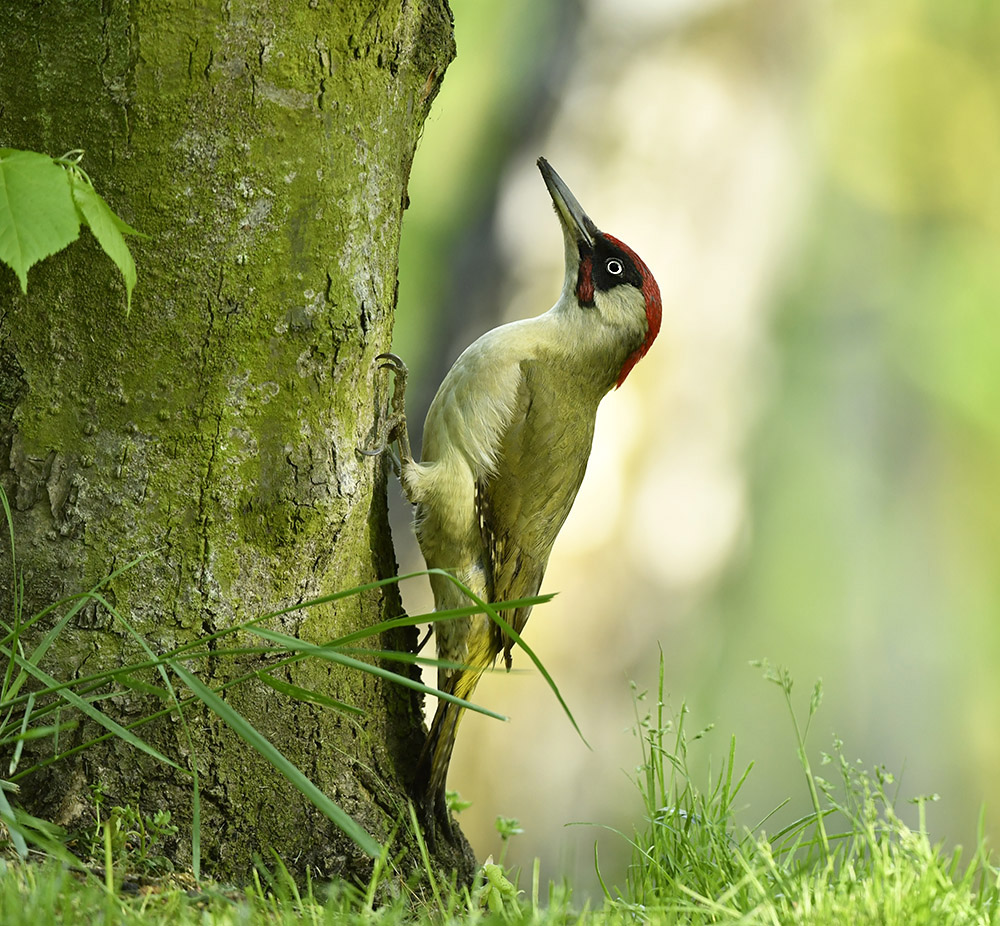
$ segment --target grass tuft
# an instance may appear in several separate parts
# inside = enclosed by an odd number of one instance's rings
[[[833,782],[814,773],[805,747],[809,726],[822,701],[822,685],[814,687],[803,724],[795,714],[790,673],[761,662],[767,680],[780,687],[791,719],[798,758],[810,796],[811,812],[771,835],[762,824],[753,830],[737,826],[733,804],[752,766],[737,774],[734,739],[719,773],[710,775],[707,790],[697,788],[688,765],[688,749],[706,730],[688,738],[684,706],[676,719],[665,716],[662,657],[657,702],[646,710],[647,695],[636,694],[637,726],[643,759],[636,781],[645,805],[644,825],[632,837],[633,854],[624,889],[608,897],[609,906],[642,919],[672,923],[825,924],[988,924],[1000,922],[1000,874],[986,849],[983,832],[969,862],[962,866],[960,849],[948,854],[932,841],[926,829],[925,804],[935,796],[916,798],[917,824],[913,829],[896,813],[893,775],[880,766],[871,771],[846,759],[840,741],[820,762],[837,774]]]
[[[5,778],[0,778],[0,817],[20,858],[28,857],[29,844],[80,866],[49,834],[8,799],[23,779],[111,736],[191,778],[191,851],[195,878],[200,877],[201,850],[199,757],[185,717],[189,707],[206,706],[264,758],[370,857],[379,858],[383,847],[221,696],[225,689],[259,680],[279,694],[349,714],[364,714],[362,709],[319,692],[288,684],[275,677],[274,670],[308,659],[319,659],[442,698],[503,721],[504,716],[413,679],[408,673],[393,671],[380,663],[441,665],[440,660],[385,650],[355,648],[355,644],[390,630],[427,622],[449,621],[484,612],[506,629],[510,627],[499,614],[514,608],[543,604],[551,595],[491,604],[482,602],[452,576],[435,569],[465,590],[471,603],[467,608],[388,619],[319,645],[261,626],[286,615],[428,574],[422,572],[380,580],[327,595],[257,617],[158,654],[103,593],[104,586],[143,560],[143,556],[115,571],[86,592],[55,602],[26,620],[23,613],[23,582],[17,563],[12,511],[1,486],[0,505],[7,523],[13,579],[11,615],[0,615],[0,750],[13,752]],[[62,681],[41,668],[41,662],[70,621],[89,602],[100,606],[141,647],[145,660]],[[215,687],[205,684],[192,666],[204,659],[226,655],[268,655],[268,672],[259,667]],[[177,716],[187,743],[187,757],[180,764],[148,744],[136,731],[144,725],[168,715]],[[158,700],[163,707],[123,726],[100,706],[126,691],[136,691]],[[67,749],[60,749],[60,736],[80,724],[81,717],[91,720],[105,732]],[[21,765],[23,743],[43,737],[52,741],[48,755],[27,766]],[[30,629],[49,614],[57,615],[51,628],[29,647]],[[527,650],[549,683],[572,723],[577,725],[554,682],[532,651]]]
[[[13,925],[45,922],[142,924],[146,926],[371,923],[399,926],[493,923],[550,926],[577,924],[783,924],[885,926],[986,926],[1000,922],[1000,875],[985,847],[983,832],[970,859],[933,843],[925,826],[925,807],[935,796],[915,798],[916,826],[908,825],[895,810],[894,777],[882,767],[869,770],[845,757],[841,742],[818,759],[829,780],[815,773],[806,753],[806,735],[823,693],[815,686],[802,724],[795,715],[790,675],[765,665],[765,678],[781,687],[792,722],[797,756],[810,794],[811,810],[798,820],[771,833],[764,828],[768,818],[751,830],[738,824],[735,804],[753,765],[740,770],[732,737],[721,765],[700,788],[688,763],[691,750],[705,745],[710,727],[690,734],[686,707],[674,716],[666,709],[662,662],[656,697],[634,691],[640,762],[634,782],[644,802],[644,815],[629,838],[634,856],[621,889],[606,887],[603,905],[577,907],[568,884],[550,884],[546,895],[535,864],[530,885],[522,889],[502,862],[486,861],[471,891],[434,869],[414,815],[409,822],[415,833],[423,870],[415,880],[388,840],[378,855],[369,885],[297,883],[275,852],[257,862],[252,888],[242,893],[203,886],[197,893],[164,885],[144,895],[123,893],[123,876],[132,863],[118,851],[109,825],[100,830],[107,863],[100,875],[72,873],[63,866],[7,863],[0,874],[0,922]],[[519,821],[500,817],[496,825],[505,843],[520,831]],[[149,829],[147,856],[155,845],[156,820],[151,827],[124,814],[123,825]]]
[[[0,747],[11,756],[0,785],[0,893],[0,924],[11,926],[46,923],[164,926],[242,926],[246,924],[522,924],[810,924],[1000,926],[1000,873],[986,847],[983,819],[972,855],[945,851],[927,832],[925,811],[934,794],[913,799],[916,821],[907,824],[898,811],[892,773],[848,760],[839,741],[814,764],[806,747],[810,725],[822,702],[822,685],[815,684],[802,720],[796,710],[789,671],[760,663],[765,678],[781,690],[791,721],[795,751],[810,798],[806,814],[773,832],[766,827],[775,810],[751,829],[738,824],[736,803],[753,765],[737,766],[735,737],[731,736],[721,764],[700,786],[689,764],[690,749],[701,746],[711,727],[691,733],[685,705],[675,717],[666,708],[663,659],[655,697],[633,689],[640,760],[635,780],[645,812],[628,839],[633,855],[622,887],[609,887],[594,856],[605,898],[600,906],[576,908],[570,885],[541,886],[537,862],[523,891],[500,858],[487,860],[471,890],[434,869],[414,814],[400,824],[412,828],[422,868],[415,875],[393,836],[380,846],[220,697],[225,688],[259,679],[281,694],[354,715],[359,708],[283,682],[272,673],[279,667],[309,658],[323,659],[415,687],[418,683],[374,663],[410,657],[356,647],[367,638],[396,627],[484,612],[520,642],[501,614],[514,606],[542,603],[543,598],[492,605],[473,599],[469,608],[389,620],[317,646],[259,626],[281,614],[360,593],[410,577],[394,577],[275,612],[164,653],[155,653],[102,594],[110,576],[89,590],[26,617],[8,501],[0,488],[0,507],[6,516],[14,577],[11,614],[0,616]],[[143,817],[135,808],[114,806],[99,820],[81,861],[67,851],[65,832],[16,808],[17,783],[37,769],[112,735],[161,762],[177,765],[143,741],[137,730],[155,718],[174,713],[182,720],[193,705],[211,708],[374,857],[373,875],[368,885],[297,883],[279,856],[263,847],[250,890],[239,892],[176,878],[156,849],[175,829],[168,816]],[[40,668],[43,658],[69,620],[90,601],[99,604],[136,640],[147,658],[138,663],[61,682]],[[268,654],[269,666],[211,689],[192,669],[209,654]],[[157,699],[162,708],[124,727],[102,711],[102,703],[129,689]],[[199,759],[191,749],[186,770],[192,781],[192,853],[199,876]],[[102,727],[101,736],[67,750],[59,744],[84,716]],[[21,746],[39,737],[52,740],[51,756],[25,768]],[[28,649],[26,630],[51,613],[54,626]],[[534,653],[524,646],[577,730],[558,688]],[[516,820],[497,818],[504,847],[521,829]],[[414,655],[411,661],[433,666],[439,661]]]

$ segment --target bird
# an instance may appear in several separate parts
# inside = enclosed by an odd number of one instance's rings
[[[650,269],[628,245],[597,227],[546,158],[536,161],[562,227],[566,271],[558,301],[544,314],[495,327],[474,341],[458,358],[441,383],[426,416],[420,462],[412,457],[405,416],[406,365],[396,354],[380,354],[377,359],[396,374],[390,410],[377,429],[378,443],[365,453],[378,454],[397,441],[403,493],[415,508],[415,533],[428,568],[447,570],[485,602],[512,601],[538,594],[552,548],[578,494],[591,450],[598,406],[605,394],[620,386],[655,341],[661,325],[661,295]],[[513,639],[485,614],[434,623],[438,660],[438,689],[468,701],[484,671],[492,667],[502,652],[506,669],[511,669]],[[441,698],[416,766],[415,788],[426,816],[452,832],[444,787],[463,707]],[[436,612],[470,605],[461,588],[438,572],[430,575]],[[519,636],[532,610],[526,606],[508,612],[507,620]]]

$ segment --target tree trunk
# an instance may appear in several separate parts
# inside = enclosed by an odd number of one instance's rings
[[[61,598],[86,590],[142,553],[147,556],[103,587],[110,604],[159,653],[281,608],[395,573],[385,510],[385,466],[355,452],[370,438],[376,400],[373,357],[389,345],[395,295],[397,250],[409,169],[422,124],[455,47],[447,0],[352,3],[345,0],[33,2],[6,0],[0,8],[0,144],[58,155],[78,147],[97,189],[123,218],[149,237],[130,240],[140,275],[128,317],[120,276],[89,235],[31,269],[26,297],[7,268],[0,268],[0,480],[13,505],[18,570],[23,571],[26,617]],[[257,679],[225,689],[225,698],[320,788],[381,842],[404,816],[413,760],[422,743],[420,698],[389,683],[308,659],[278,673],[285,681],[364,708],[360,722],[329,708],[280,695]],[[364,877],[371,862],[304,797],[214,715],[189,708],[190,743],[175,717],[136,730],[152,745],[201,777],[201,848],[207,869],[222,878],[245,878],[254,854],[275,848],[293,870]],[[106,802],[171,811],[182,832],[174,852],[181,862],[191,847],[192,779],[111,737],[18,781],[28,811],[73,827],[92,814],[91,789],[100,785]],[[41,663],[51,676],[70,679],[145,658],[135,639],[110,611],[91,604],[75,615]],[[399,597],[391,587],[286,614],[268,625],[318,644],[400,612]],[[260,665],[256,657],[217,655],[185,665],[214,689]],[[139,719],[161,705],[133,692],[100,703],[123,724]],[[11,561],[5,546],[0,558],[0,609],[10,615]],[[385,648],[412,649],[412,631],[377,641]],[[64,609],[32,628],[27,652]],[[444,864],[468,863],[460,851],[441,844]],[[77,743],[95,736],[89,721],[70,734]],[[23,769],[55,746],[40,740]]]

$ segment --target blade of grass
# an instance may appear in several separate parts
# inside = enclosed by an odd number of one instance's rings
[[[465,585],[447,571],[438,569],[432,569],[427,572],[441,575],[449,579],[472,600],[526,653],[545,680],[554,694],[581,740],[586,745],[588,749],[592,748],[586,739],[554,680],[542,662],[531,648],[506,620],[500,617],[496,610],[490,605],[477,596]]]
[[[326,645],[345,646],[374,635],[395,629],[421,624],[448,621],[483,613],[483,608],[477,604],[468,606],[420,614],[395,617],[360,629],[331,641]],[[504,611],[546,603],[554,598],[554,594],[547,594],[497,603],[491,606],[496,610]]]
[[[14,657],[20,666],[50,689],[59,688],[58,695],[90,718],[127,743],[179,771],[186,771],[146,742],[99,710],[68,688],[60,687],[54,678],[15,653]]]
[[[65,834],[61,829],[46,821],[32,816],[21,811],[15,812],[11,807],[1,789],[0,791],[0,817],[10,832],[12,841],[18,849],[18,854],[23,858],[18,842],[22,844],[29,843],[42,853],[52,859],[57,860],[67,867],[79,871],[85,871],[87,867],[64,846]]]
[[[258,627],[247,627],[247,631],[305,655],[310,655],[348,667],[360,670],[421,692],[439,697],[461,706],[500,720],[508,720],[505,716],[498,713],[417,681],[413,679],[349,656],[330,646],[317,646],[280,632]]]
[[[177,662],[171,662],[170,667],[183,682],[210,709],[263,757],[366,853],[373,858],[378,858],[382,848],[379,843],[325,794],[240,714],[195,676]]]
[[[112,605],[95,592],[95,597],[99,597],[101,603],[141,646],[151,661],[157,662],[156,668],[165,685],[165,694],[175,709],[187,742],[192,780],[192,871],[196,879],[200,879],[200,797],[198,752],[180,701],[167,673],[163,661],[158,661],[156,655],[146,641]],[[154,690],[158,692],[155,686],[148,686]]]
[[[0,817],[6,826],[18,855],[23,859],[27,858],[28,851],[26,843],[16,819],[13,809],[8,801],[4,790],[0,787]]]
[[[12,514],[7,497],[1,485],[0,488],[0,502],[3,508],[8,528],[11,561],[13,626],[8,633],[15,639],[19,638],[23,596],[23,590],[17,569],[13,522]],[[10,657],[5,668],[0,694],[5,705],[14,669],[14,661]]]
[[[430,859],[426,843],[413,805],[411,802],[408,806],[411,828],[418,845],[420,856],[439,912],[443,912],[445,908]]]
[[[144,554],[119,568],[100,581],[87,592],[77,596],[71,596],[45,608],[22,625],[16,627],[0,643],[4,646],[8,645],[14,640],[19,641],[21,634],[53,609],[64,603],[74,602],[73,606],[63,615],[43,637],[27,659],[31,665],[37,666],[68,623],[84,606],[90,600],[104,601],[97,592],[101,587],[147,558],[149,554]],[[23,668],[5,690],[6,699],[14,698],[28,677]]]
[[[34,693],[30,693],[22,717],[20,732],[8,770],[9,775],[14,773],[19,763],[28,726],[34,705]]]
[[[56,736],[60,733],[70,732],[78,727],[78,722],[74,720],[67,721],[69,722],[34,727],[5,738],[0,739],[0,745],[7,745],[18,742]],[[7,774],[12,776],[16,772],[16,767]]]
[[[362,715],[367,712],[353,705],[337,700],[319,692],[294,685],[278,679],[263,671],[258,674],[258,678],[274,690],[296,700],[314,703],[337,710]]]

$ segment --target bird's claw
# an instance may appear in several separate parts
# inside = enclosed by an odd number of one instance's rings
[[[404,361],[397,355],[391,352],[384,352],[375,357],[376,361],[383,360],[387,362],[379,364],[379,369],[392,369],[398,376],[402,376],[405,383],[405,378],[408,373],[408,369]]]
[[[412,462],[405,416],[405,391],[408,368],[399,356],[390,352],[385,352],[376,356],[374,360],[379,361],[378,369],[391,369],[396,379],[387,414],[381,415],[377,424],[376,441],[371,447],[358,447],[358,452],[365,456],[377,456],[385,452],[393,441],[398,441],[399,445],[401,462]]]
[[[420,640],[414,652],[419,653],[427,643],[433,632],[434,626],[432,622],[428,627],[424,635]]]

